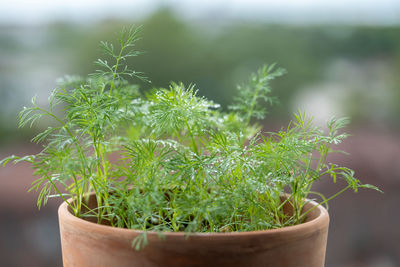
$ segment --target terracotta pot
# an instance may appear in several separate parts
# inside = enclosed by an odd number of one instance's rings
[[[61,237],[63,260],[64,267],[119,267],[138,266],[142,267],[159,266],[203,266],[208,267],[213,266],[224,267],[242,266],[301,267],[324,267],[329,220],[329,216],[326,210],[321,206],[316,208],[308,214],[306,222],[302,224],[273,230],[246,232],[220,233],[200,233],[187,236],[183,233],[165,233],[165,239],[161,239],[156,232],[148,232],[148,244],[144,249],[137,251],[132,248],[132,240],[142,232],[134,230],[118,228],[98,224],[75,217],[69,210],[65,202],[58,208]],[[304,207],[306,211],[317,203],[311,202]]]

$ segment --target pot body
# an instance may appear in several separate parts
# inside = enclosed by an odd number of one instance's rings
[[[182,233],[165,233],[164,238],[160,238],[158,234],[153,232],[147,232],[148,245],[138,252],[132,246],[132,240],[143,232],[134,230],[117,228],[89,222],[74,216],[69,210],[67,204],[63,202],[59,209],[59,219],[64,267],[131,267],[180,266],[184,267],[197,266],[211,267],[215,266],[222,267],[227,266],[232,267],[236,266],[257,267],[265,266],[278,267],[324,267],[329,221],[329,216],[326,210],[321,206],[314,209],[308,214],[306,222],[299,225],[270,230],[249,232],[231,233],[202,233],[186,235]],[[306,205],[306,210],[314,206],[316,202],[311,202]]]

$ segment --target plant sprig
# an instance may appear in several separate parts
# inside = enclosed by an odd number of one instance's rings
[[[254,118],[258,120],[264,119],[267,112],[265,107],[265,103],[269,104],[273,104],[277,102],[277,98],[270,96],[271,90],[270,81],[276,78],[285,74],[286,70],[280,67],[275,69],[276,63],[262,66],[256,73],[251,74],[248,84],[237,86],[239,96],[234,97],[235,103],[229,106],[229,110],[230,109],[237,112],[242,116],[246,126],[249,124],[251,119]]]

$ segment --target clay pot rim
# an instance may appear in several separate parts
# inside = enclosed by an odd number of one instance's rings
[[[234,232],[195,232],[191,233],[183,232],[161,232],[164,237],[175,237],[179,238],[188,236],[198,238],[230,238],[245,237],[263,235],[272,235],[287,234],[295,232],[311,232],[328,224],[329,224],[329,215],[326,209],[321,204],[309,214],[314,214],[318,212],[317,216],[314,218],[301,224],[274,229],[252,231]],[[84,228],[91,232],[97,232],[108,233],[111,235],[119,234],[129,236],[141,234],[145,232],[150,237],[159,237],[160,232],[152,231],[145,231],[132,229],[122,228],[99,224],[82,219],[75,216],[71,213],[66,202],[63,202],[59,207],[58,212],[59,218],[79,227]],[[314,201],[307,199],[306,209],[319,204]],[[67,200],[71,201],[72,199]]]

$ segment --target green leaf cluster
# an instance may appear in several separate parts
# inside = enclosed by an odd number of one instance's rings
[[[332,147],[340,143],[347,135],[341,132],[348,122],[347,118],[339,119],[333,118],[327,122],[327,131],[313,125],[312,119],[298,111],[286,129],[271,133],[264,133],[252,120],[265,118],[265,104],[276,102],[271,95],[270,81],[284,74],[285,70],[274,65],[265,65],[251,76],[248,83],[239,87],[238,95],[229,112],[223,111],[218,104],[199,96],[194,85],[171,83],[169,88],[156,88],[145,94],[125,79],[132,77],[148,81],[143,73],[134,71],[125,65],[126,58],[142,54],[134,49],[140,28],[122,30],[117,45],[102,41],[101,46],[108,58],[96,60],[96,65],[101,68],[87,78],[67,76],[60,81],[58,86],[50,95],[48,108],[40,107],[33,97],[32,107],[22,109],[19,119],[20,126],[32,125],[44,116],[52,119],[55,125],[38,134],[31,140],[43,144],[43,150],[39,154],[22,157],[12,156],[5,159],[0,163],[27,161],[31,164],[39,178],[33,183],[31,190],[39,190],[38,207],[44,205],[50,197],[57,196],[66,201],[75,215],[82,218],[95,217],[99,223],[106,223],[113,226],[150,231],[223,232],[271,229],[302,223],[307,215],[303,210],[309,196],[314,193],[323,197],[322,204],[348,189],[356,191],[360,188],[377,188],[360,182],[348,168],[327,162],[327,155],[336,152]],[[330,177],[334,182],[341,178],[347,183],[347,187],[328,199],[312,190],[313,182]],[[94,194],[97,207],[88,207],[88,197],[90,193]],[[146,237],[142,236],[133,243],[138,248],[147,243]],[[286,213],[284,207],[289,205],[294,213]]]

